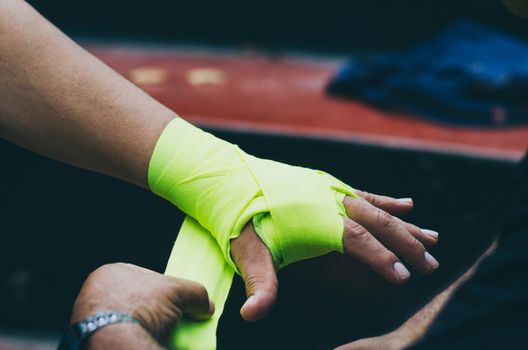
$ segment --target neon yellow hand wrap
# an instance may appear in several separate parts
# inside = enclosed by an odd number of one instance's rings
[[[271,252],[275,266],[279,268],[300,260],[322,255],[332,251],[342,252],[343,218],[346,214],[342,202],[345,194],[356,197],[352,188],[324,172],[284,164],[254,157],[245,153],[237,147],[197,128],[179,118],[170,122],[163,132],[155,148],[149,167],[149,184],[153,192],[169,200],[188,215],[181,229],[167,266],[166,274],[197,281],[205,285],[216,308],[214,317],[206,322],[180,321],[173,339],[173,345],[179,350],[210,350],[216,348],[216,327],[231,285],[233,275],[237,268],[230,255],[230,241],[239,236],[245,224],[252,220],[258,234]]]

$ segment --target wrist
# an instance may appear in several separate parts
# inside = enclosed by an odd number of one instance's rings
[[[160,350],[162,349],[153,337],[138,323],[117,323],[100,329],[89,338],[86,343],[86,350],[102,350],[107,349],[118,350],[122,349],[125,350]]]
[[[143,328],[138,320],[128,314],[116,311],[101,311],[93,314],[87,317],[72,323],[64,332],[58,348],[60,350],[76,350],[92,348],[109,349],[130,348],[129,344],[131,339],[142,345],[136,349],[150,348],[156,344],[155,340],[151,339],[149,333]],[[73,315],[72,320],[77,318]]]

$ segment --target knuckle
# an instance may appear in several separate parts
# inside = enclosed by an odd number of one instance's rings
[[[417,240],[416,238],[412,237],[405,252],[403,252],[404,257],[407,258],[424,252],[426,250],[425,249],[422,243]]]
[[[420,251],[424,250],[424,247],[421,242],[419,242],[416,238],[412,238],[411,240],[410,249],[413,251]]]
[[[355,214],[358,218],[361,217],[368,217],[374,208],[370,203],[365,200],[361,198],[357,198],[359,199],[353,199],[351,203],[352,203],[350,214]],[[353,216],[348,215],[352,218],[355,216]]]
[[[255,276],[248,276],[245,281],[247,290],[249,291],[253,291],[256,289],[264,282],[262,277],[257,275],[253,275]]]
[[[278,290],[278,281],[275,276],[259,275],[255,275],[253,276],[249,276],[245,278],[246,291],[250,294],[253,294],[258,289],[273,293]]]
[[[409,223],[404,223],[406,227],[409,231],[410,232],[416,235],[421,233],[421,231],[418,227],[413,224]]]
[[[377,220],[380,225],[385,228],[392,227],[394,224],[395,220],[393,216],[386,212],[380,209],[377,209]]]
[[[349,196],[348,195],[344,197],[343,204],[348,211],[353,205],[353,199]]]
[[[160,285],[160,291],[164,291],[162,292],[171,297],[169,298],[173,300],[174,300],[176,305],[180,305],[180,303],[184,301],[185,297],[185,288],[182,284],[177,281],[170,280],[166,280],[166,282]]]
[[[392,266],[393,264],[397,259],[397,257],[391,252],[387,250],[383,249],[377,254],[376,259],[378,264],[385,267],[386,266]]]
[[[377,204],[377,197],[373,194],[369,192],[363,192],[363,198],[372,204],[375,205]]]
[[[181,284],[176,281],[168,280],[164,281],[166,282],[160,285],[160,290],[162,290],[169,295],[171,295],[172,300],[173,299],[177,299],[179,301],[181,297],[182,291],[183,290]]]
[[[346,213],[348,217],[352,217],[362,209],[358,206],[358,199],[350,197],[351,196],[345,196],[344,201],[343,199],[343,204],[345,208]]]
[[[351,240],[355,241],[364,239],[368,236],[369,232],[363,227],[354,221],[350,220],[346,220],[345,223],[345,239],[347,240]]]

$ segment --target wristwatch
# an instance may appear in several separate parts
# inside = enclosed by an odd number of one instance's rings
[[[135,318],[125,313],[114,311],[106,311],[104,312],[97,313],[83,320],[68,327],[63,334],[57,350],[80,350],[85,349],[87,339],[95,332],[100,329],[109,325],[120,323],[140,323]]]

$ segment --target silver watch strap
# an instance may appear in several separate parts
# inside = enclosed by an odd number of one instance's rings
[[[99,329],[104,327],[108,325],[119,323],[139,323],[135,318],[128,314],[115,311],[106,311],[97,313],[71,326],[78,329],[77,333],[80,339],[86,338],[93,333]]]

